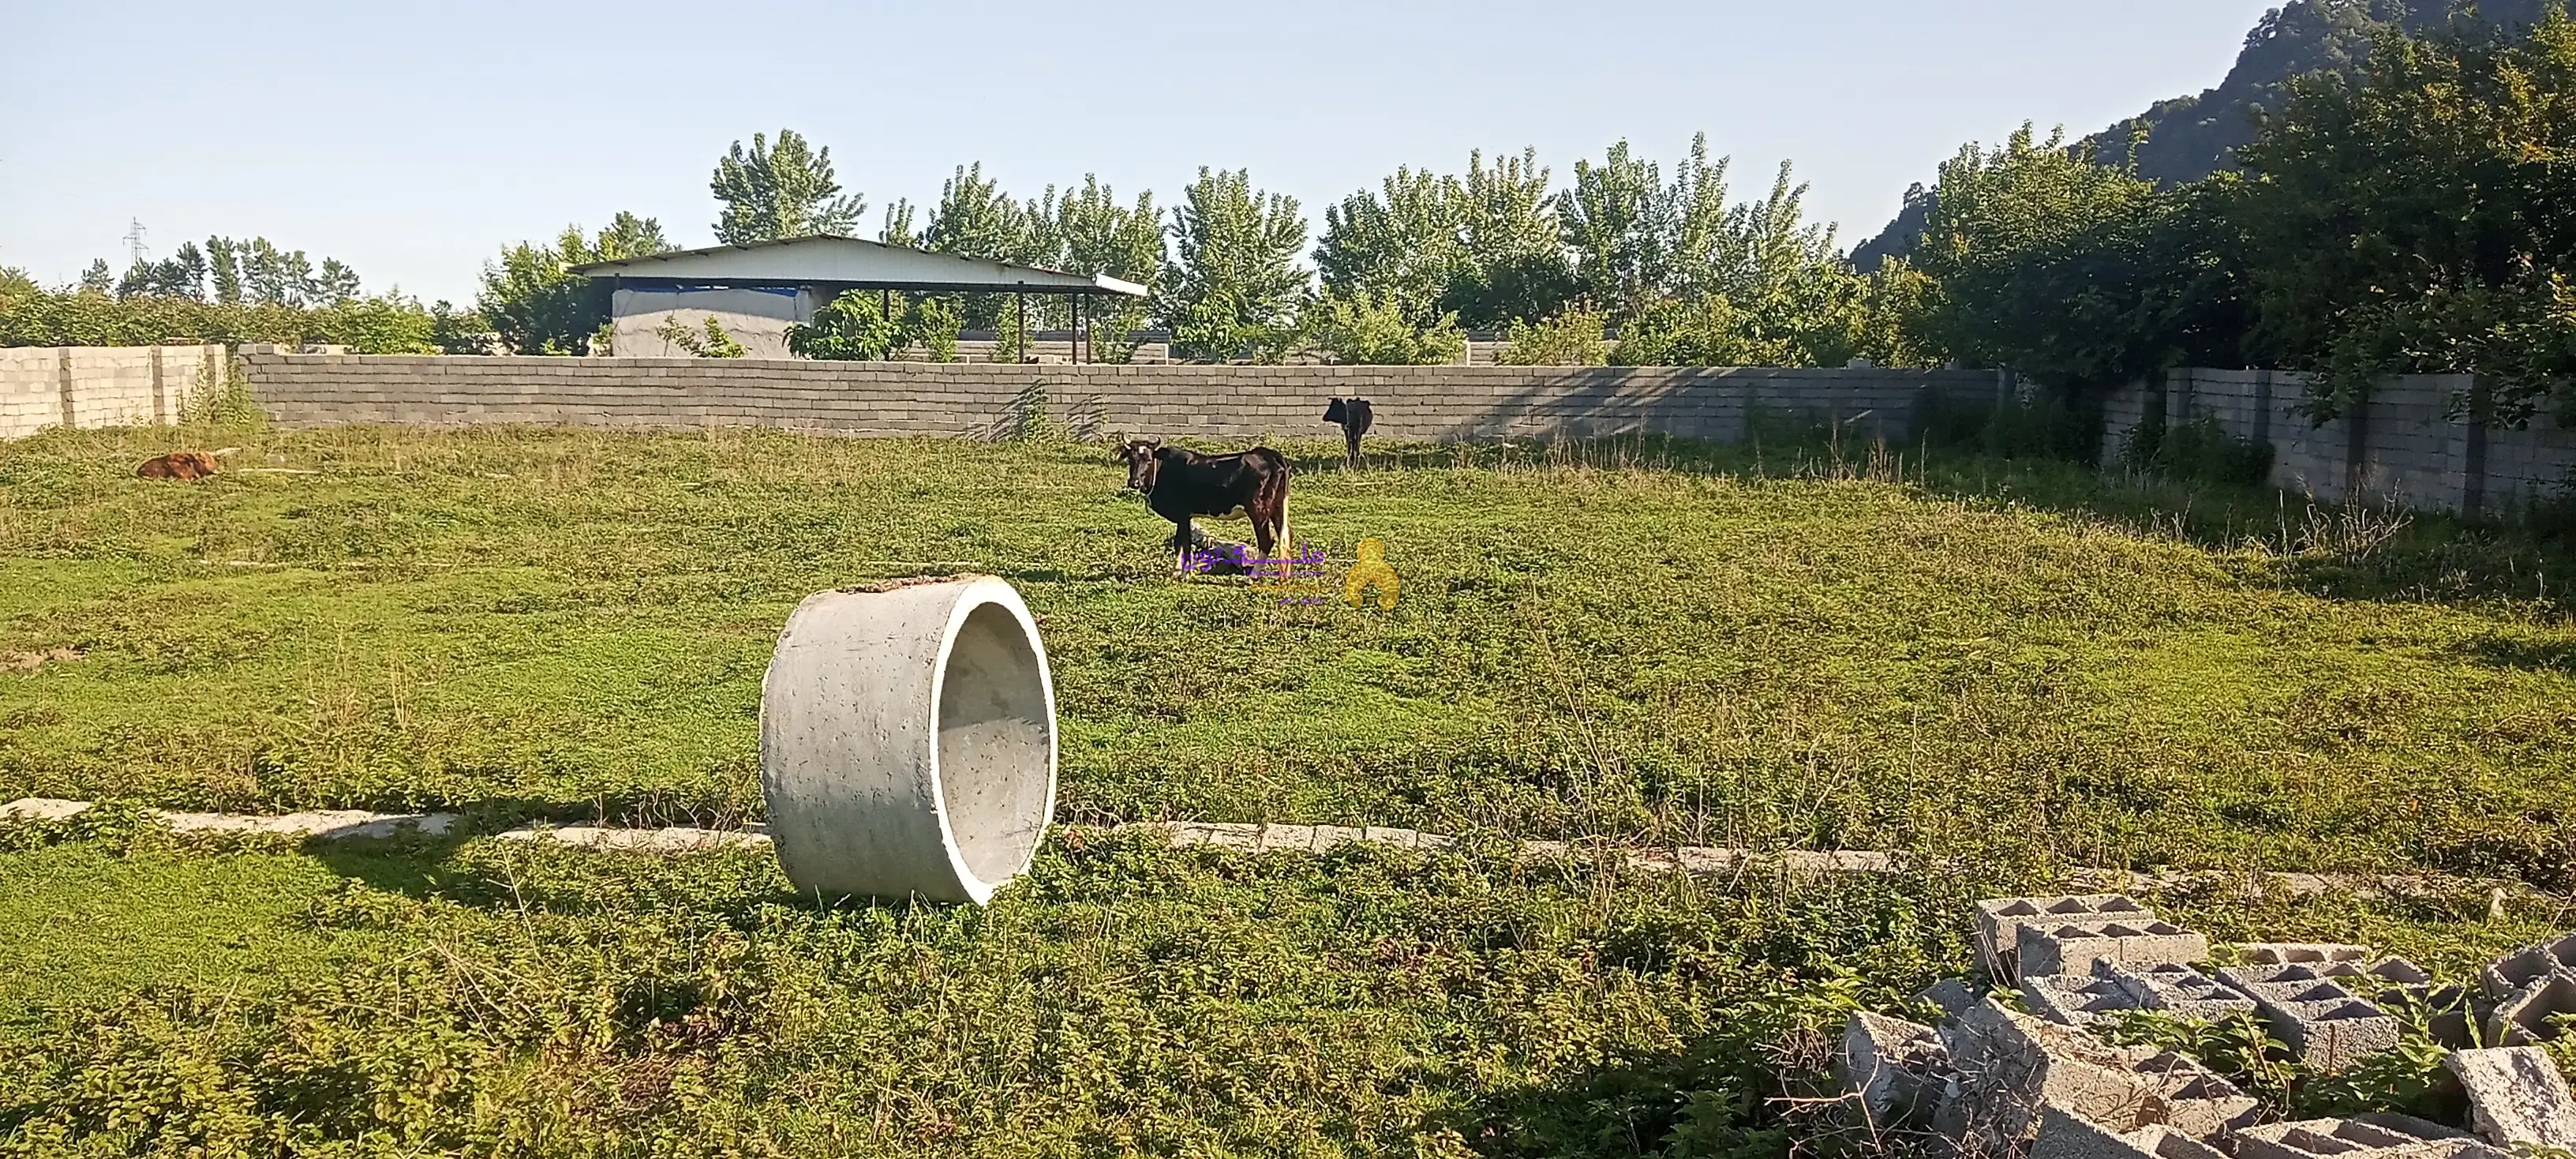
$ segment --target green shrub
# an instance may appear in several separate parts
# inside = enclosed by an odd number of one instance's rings
[[[1534,325],[1515,319],[1508,328],[1508,345],[1497,360],[1506,365],[1545,366],[1597,366],[1605,364],[1609,343],[1606,338],[1606,314],[1586,304],[1578,304]]]
[[[269,304],[206,302],[183,297],[113,297],[99,292],[37,293],[0,296],[0,346],[143,346],[175,341],[344,345],[362,354],[436,354],[481,328],[470,312],[460,314],[444,303],[425,308],[417,300],[392,294],[354,299],[342,304],[299,307]]]
[[[1302,321],[1307,344],[1337,363],[1384,365],[1438,365],[1458,362],[1465,352],[1466,340],[1454,312],[1445,314],[1425,325],[1417,324],[1389,294],[1361,290],[1347,295],[1327,294],[1309,303]]]

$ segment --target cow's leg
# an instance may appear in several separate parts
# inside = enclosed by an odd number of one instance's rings
[[[1361,430],[1355,422],[1346,421],[1344,425],[1346,436],[1348,466],[1358,468],[1361,463]]]
[[[1264,559],[1275,558],[1278,543],[1279,514],[1274,494],[1259,494],[1246,508],[1257,551]]]
[[[1175,529],[1173,544],[1175,559],[1174,567],[1176,576],[1186,574],[1189,555],[1195,545],[1191,520],[1186,514],[1175,519]]]

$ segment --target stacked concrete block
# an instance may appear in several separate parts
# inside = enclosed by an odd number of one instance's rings
[[[2491,963],[2481,972],[2481,985],[2496,1006],[2488,1024],[2489,1039],[2509,1046],[2549,1040],[2558,1034],[2551,1020],[2562,1015],[2576,1015],[2576,934],[2569,934],[2547,943],[2527,947]]]
[[[2355,973],[2333,974],[2334,966],[2291,965],[2237,967],[2221,971],[2221,981],[2254,999],[2265,1022],[2304,1061],[2322,1070],[2336,1071],[2367,1055],[2392,1048],[2400,1042],[2402,1025],[2379,1006],[2363,997],[2347,982],[2357,980]]]
[[[2155,1010],[2190,1019],[2210,1022],[2233,1014],[2255,1012],[2255,1002],[2185,965],[2171,964],[2143,967],[2120,966],[2096,961],[2092,974],[2027,975],[2019,983],[2026,1005],[2035,1013],[2066,1025],[2085,1026],[2109,1016],[2132,1010]]]
[[[2171,963],[2153,966],[2112,971],[2139,999],[2144,1008],[2166,1012],[2176,1017],[2198,1021],[2215,1021],[2240,1013],[2253,1014],[2257,1007],[2252,999],[2186,965]]]
[[[2224,1153],[2185,1132],[2154,1124],[2131,1131],[2116,1131],[2054,1106],[2043,1108],[2037,1132],[2028,1149],[2029,1159],[2225,1159]]]
[[[2150,965],[2204,961],[2210,954],[2206,936],[2151,916],[2022,922],[2017,929],[2016,969],[2022,975],[2089,973],[2099,965]]]
[[[1872,1128],[1883,1128],[1911,1117],[1945,1078],[1948,1053],[1933,1028],[1898,1018],[1856,1011],[1847,1023],[1839,1065],[1846,1085],[1858,1095]]]
[[[2522,1045],[2553,1040],[2560,1035],[2559,1020],[2576,1016],[2576,974],[2560,973],[2550,975],[2516,992],[2497,1004],[2488,1026],[2490,1040],[2507,1045]]]
[[[2446,1068],[2459,1079],[2469,1098],[2477,1131],[2491,1143],[2519,1149],[2538,1148],[2576,1153],[2576,1096],[2550,1057],[2540,1049],[2526,1046],[2455,1051],[2445,1061]]]
[[[2154,1084],[2134,1069],[2141,1053],[2112,1048],[2077,1030],[2006,1009],[1990,999],[1943,1029],[1952,1069],[1933,1123],[1938,1133],[1993,1152],[2031,1137],[2043,1107],[2054,1106],[2116,1131],[2130,1131],[2153,1124]]]
[[[2461,1132],[2408,1116],[2393,1114],[2368,1114],[2345,1119],[2318,1119],[2269,1124],[2240,1131],[2235,1137],[2237,1159],[2506,1159],[2504,1154]]]
[[[1917,1002],[1938,1010],[1946,1018],[1956,1018],[1978,1003],[1979,997],[1963,980],[1953,978],[1941,980],[1914,997]]]
[[[2120,979],[2105,971],[2087,975],[2032,975],[2023,977],[2018,985],[2026,1006],[2035,1014],[2061,1024],[2082,1027],[2120,1013],[2144,1008],[2144,998]]]
[[[2367,962],[2371,949],[2360,945],[2332,943],[2295,943],[2273,942],[2240,944],[2234,947],[2238,961],[2248,965],[2322,964],[2341,962]]]
[[[2151,921],[2154,916],[2146,906],[2123,894],[2082,895],[1993,899],[1975,903],[1975,924],[1981,963],[1992,978],[2008,984],[2022,976],[2018,961],[2021,929],[2031,923],[2065,923],[2106,920]]]
[[[926,434],[987,438],[1004,425],[1020,392],[1043,385],[1053,418],[1085,416],[1100,434],[1161,434],[1225,440],[1327,437],[1320,415],[1328,398],[1357,395],[1373,399],[1378,437],[1411,440],[1511,437],[1545,440],[1635,431],[1731,441],[1742,436],[1751,402],[1822,416],[1870,416],[1863,428],[1901,438],[1911,407],[1890,403],[1928,393],[1991,397],[1991,373],[1876,369],[1593,368],[1141,365],[1027,365],[819,362],[788,359],[330,357],[265,350],[247,352],[254,393],[279,423],[303,426],[363,420],[442,425],[511,421],[591,426],[687,427],[753,425],[877,435]]]
[[[2240,1129],[2257,1122],[2262,1110],[2261,1102],[2189,1056],[2167,1051],[2137,1064],[2136,1070],[2149,1081],[2152,1096],[2147,1116],[2150,1121],[2195,1137],[2211,1137]]]

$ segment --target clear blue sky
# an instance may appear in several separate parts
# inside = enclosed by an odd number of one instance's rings
[[[1165,204],[1201,165],[1250,168],[1256,184],[1296,196],[1315,229],[1325,205],[1406,163],[1460,170],[1469,149],[1537,148],[1558,179],[1620,137],[1667,161],[1705,130],[1714,153],[1733,156],[1736,193],[1761,193],[1782,157],[1811,182],[1810,211],[1862,241],[1964,140],[1996,140],[2026,119],[2083,132],[2220,80],[2266,0],[1826,0],[1738,2],[1163,4],[998,3],[789,5],[627,3],[134,4],[16,0],[5,20],[9,65],[0,71],[0,263],[66,282],[96,256],[122,269],[128,220],[141,219],[155,254],[208,234],[254,235],[354,264],[369,288],[469,301],[480,264],[502,245],[629,209],[656,217],[682,245],[712,244],[708,174],[729,142],[788,125],[831,147],[841,181],[878,208],[899,195],[931,202],[952,166],[976,159],[1018,196],[1095,173],[1126,195],[1149,186]]]

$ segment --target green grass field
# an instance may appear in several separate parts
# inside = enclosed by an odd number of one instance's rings
[[[2561,538],[2310,510],[2271,494],[2108,482],[2072,467],[1940,456],[1889,461],[1785,436],[1765,447],[1410,448],[1348,473],[1310,446],[1291,509],[1298,537],[1338,557],[1376,536],[1406,583],[1394,610],[1292,605],[1235,579],[1171,579],[1163,534],[1101,447],[716,435],[351,430],[57,433],[0,447],[0,797],[65,796],[184,808],[443,807],[472,818],[459,838],[334,847],[177,842],[121,810],[0,841],[0,1140],[25,1153],[373,1154],[1777,1154],[1790,1127],[1772,1098],[1814,1077],[1819,1027],[1965,967],[1965,903],[2093,866],[2446,873],[2576,887],[2576,651]],[[1042,619],[1063,713],[1063,822],[1156,818],[1401,825],[1470,836],[1456,853],[1233,854],[1068,828],[1029,880],[986,911],[800,903],[764,854],[647,859],[508,845],[471,836],[528,818],[725,822],[757,815],[757,688],[775,634],[797,599],[829,586],[958,570],[1008,577]],[[2531,902],[2492,922],[2481,887],[2452,898],[2158,898],[2212,934],[2369,939],[2455,972],[2572,919]],[[1687,880],[1512,858],[1507,837],[1905,851],[1950,867],[1893,881]],[[184,437],[240,445],[233,472],[194,487],[131,479],[132,464]]]

